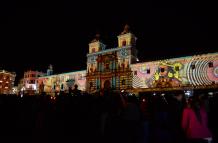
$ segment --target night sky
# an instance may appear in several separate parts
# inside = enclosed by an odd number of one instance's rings
[[[86,54],[88,51],[88,44],[93,38],[96,33],[100,33],[102,41],[110,48],[117,46],[117,37],[122,31],[125,24],[129,24],[132,32],[138,37],[137,46],[140,61],[144,61],[168,58],[189,55],[205,53],[218,51],[217,44],[217,34],[215,30],[217,26],[215,22],[217,18],[215,4],[204,1],[204,3],[196,2],[189,0],[178,1],[152,0],[142,1],[144,0],[117,0],[99,1],[93,0],[87,1],[81,0],[77,1],[71,0],[67,0],[59,2],[53,1],[47,1],[43,0],[34,2],[26,1],[19,2],[14,0],[0,1],[0,36],[3,37],[0,41],[1,52],[0,61],[0,67],[6,70],[17,72],[17,80],[23,76],[23,72],[29,69],[43,71],[45,72],[49,64],[54,65],[54,73],[68,72],[76,70],[81,70],[86,69]]]

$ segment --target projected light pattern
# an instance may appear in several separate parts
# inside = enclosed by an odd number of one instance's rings
[[[66,91],[70,88],[68,86],[72,84],[67,83],[67,81],[73,81],[72,86],[72,89],[76,83],[78,85],[79,90],[85,91],[86,80],[85,75],[86,77],[86,71],[84,70],[85,71],[81,71],[66,73],[54,75],[49,76],[39,77],[38,81],[39,87],[43,84],[43,91],[48,92],[46,93],[55,92]]]
[[[197,86],[217,84],[218,82],[218,53],[209,54],[170,59],[133,64],[131,64],[128,76],[124,71],[129,71],[127,70],[113,70],[114,67],[106,64],[103,62],[99,62],[97,69],[102,71],[102,72],[99,76],[97,71],[97,73],[93,74],[94,71],[92,67],[89,67],[90,63],[88,61],[87,66],[88,64],[87,70],[80,71],[47,76],[41,77],[38,78],[38,84],[37,88],[41,88],[39,90],[49,93],[53,92],[68,91],[69,85],[73,88],[76,83],[81,91],[85,91],[91,87],[95,87],[99,88],[106,85],[105,83],[111,79],[111,82],[107,82],[109,86],[114,87],[114,85],[119,85],[123,86],[129,85],[135,88],[168,88],[186,86]],[[111,72],[116,72],[115,75],[120,75],[120,77],[115,77],[107,78],[112,75],[107,68],[112,69]],[[103,55],[101,61],[106,60],[111,62],[113,60],[107,60],[108,56],[109,55]],[[123,60],[119,61],[118,59],[117,66],[126,65],[122,64]],[[93,77],[93,79],[90,78],[88,83],[87,73]],[[89,88],[87,88],[87,84],[91,84]],[[105,69],[105,73],[103,73],[103,67]],[[125,77],[129,77],[128,81]],[[100,82],[99,77],[102,77]],[[72,83],[67,82],[72,80]],[[125,67],[128,69],[128,65]]]
[[[131,65],[131,68],[133,72],[133,88],[141,88],[164,87],[176,87],[190,85],[198,86],[205,85],[209,85],[218,83],[218,53],[213,53],[215,54],[209,54],[205,55],[188,57],[172,59],[157,61],[141,63]]]

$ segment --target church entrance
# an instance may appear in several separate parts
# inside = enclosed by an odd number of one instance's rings
[[[104,83],[104,87],[102,88],[106,89],[110,89],[111,88],[111,84],[110,80],[106,80]]]

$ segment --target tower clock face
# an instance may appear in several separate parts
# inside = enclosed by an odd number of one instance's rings
[[[120,53],[121,56],[123,57],[128,55],[128,51],[126,49],[122,49]]]
[[[94,56],[90,57],[90,62],[92,63],[96,61]]]

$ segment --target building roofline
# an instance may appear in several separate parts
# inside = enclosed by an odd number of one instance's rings
[[[86,70],[79,70],[77,71],[68,72],[64,73],[56,74],[45,76],[37,77],[40,78],[46,78],[60,75],[70,74],[73,73],[86,72]]]
[[[191,58],[196,57],[197,59],[197,56],[208,56],[209,55],[218,56],[218,52],[213,52],[215,53],[208,53],[196,55],[186,56],[174,58],[170,58],[158,60],[154,60],[144,61],[136,63],[131,64],[131,65],[135,65],[140,64],[153,62],[157,62],[169,60],[181,60],[187,58]]]
[[[4,70],[0,70],[0,73],[10,74],[16,76],[16,73],[15,72],[11,72]]]

